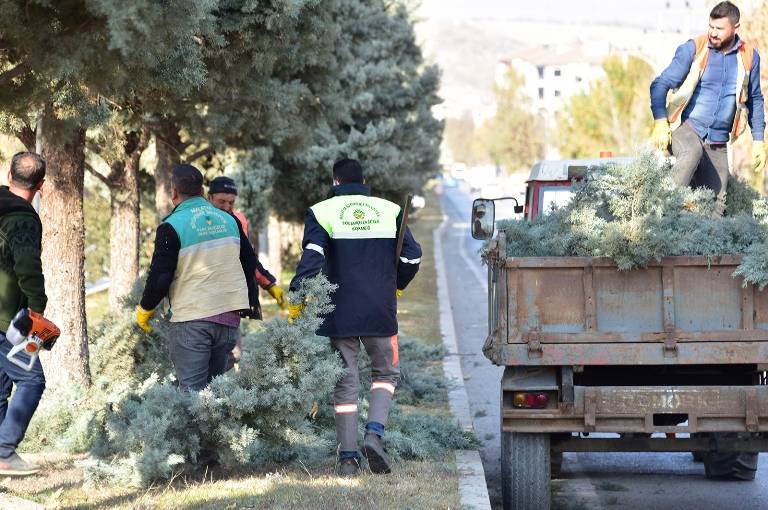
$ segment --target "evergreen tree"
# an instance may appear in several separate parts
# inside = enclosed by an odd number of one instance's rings
[[[273,160],[278,172],[272,197],[276,212],[285,219],[300,221],[307,206],[325,198],[331,184],[331,168],[334,161],[342,157],[352,157],[360,160],[366,171],[366,179],[378,195],[400,202],[406,192],[420,189],[425,180],[437,172],[442,123],[434,118],[430,109],[438,103],[439,72],[436,66],[426,66],[415,38],[409,12],[401,2],[390,4],[380,0],[337,0],[334,18],[341,30],[336,45],[336,65],[330,69],[330,78],[321,80],[316,90],[318,104],[323,106],[324,115],[313,125],[312,140],[309,146],[290,152],[276,151]]]
[[[145,127],[139,131],[131,130],[126,131],[126,120],[118,116],[113,116],[112,122],[98,131],[97,136],[88,144],[91,151],[100,156],[108,166],[109,172],[105,175],[96,170],[92,165],[86,163],[86,169],[106,186],[110,194],[109,270],[110,282],[108,293],[109,312],[115,314],[121,311],[121,302],[129,293],[139,273],[140,211],[139,166],[140,158],[149,141],[149,130]]]
[[[43,139],[43,153],[48,163],[48,177],[40,211],[44,226],[43,261],[49,299],[47,315],[60,325],[63,335],[49,357],[48,374],[50,379],[89,383],[88,346],[84,308],[83,190],[86,132],[89,127],[106,123],[113,108],[120,108],[135,90],[153,90],[161,95],[195,86],[205,77],[198,41],[205,32],[214,1],[179,0],[163,3],[140,0],[127,4],[113,0],[59,2],[0,0],[0,48],[0,85],[0,130],[15,134],[29,149],[33,149],[36,136]],[[168,19],[173,19],[173,30],[168,30]]]

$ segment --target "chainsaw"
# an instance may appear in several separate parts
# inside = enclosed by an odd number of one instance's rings
[[[38,357],[40,349],[50,350],[58,339],[61,333],[60,329],[51,321],[47,319],[40,314],[24,307],[12,319],[5,337],[13,346],[6,357],[10,361],[26,371],[30,371]],[[21,352],[27,353],[30,362],[25,362],[16,355]]]

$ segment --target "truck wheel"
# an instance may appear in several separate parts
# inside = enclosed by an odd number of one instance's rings
[[[526,433],[502,432],[502,493],[504,510],[549,510],[551,497],[550,490],[550,439],[549,434],[537,433]]]
[[[551,466],[551,478],[560,478],[563,458],[563,452],[550,452]]]
[[[704,465],[707,478],[714,479],[727,479],[734,480],[751,481],[755,479],[758,462],[758,453],[736,452],[704,452],[702,458]],[[733,438],[750,437],[750,435],[745,433],[715,433],[711,435],[717,438]]]
[[[692,451],[693,462],[700,463],[704,461],[704,452],[698,451]],[[708,434],[698,433],[691,433],[690,436],[692,438],[699,438],[708,437]]]
[[[748,481],[753,481],[756,475],[758,460],[758,453],[736,452],[710,452],[702,454],[706,477],[712,479],[724,479]]]

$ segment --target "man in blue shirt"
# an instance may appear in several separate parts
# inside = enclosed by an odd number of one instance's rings
[[[678,185],[706,186],[714,191],[717,200],[716,211],[720,215],[724,212],[729,163],[728,147],[749,124],[753,139],[753,169],[758,173],[766,164],[766,151],[763,143],[765,126],[764,101],[760,86],[760,58],[756,50],[737,36],[740,16],[739,9],[728,0],[715,5],[710,14],[708,33],[679,46],[671,63],[652,83],[650,89],[652,111],[655,121],[652,137],[654,147],[665,153],[670,149],[676,160],[672,170],[672,177]],[[671,89],[673,93],[667,102],[667,95]]]

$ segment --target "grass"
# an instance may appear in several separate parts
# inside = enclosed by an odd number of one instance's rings
[[[104,317],[108,314],[108,291],[103,291],[86,296],[85,303],[87,322],[89,327],[94,326],[101,322]]]
[[[456,493],[456,470],[453,464],[409,462],[398,464],[396,471],[386,476],[365,474],[351,480],[333,476],[333,465],[329,464],[312,472],[299,468],[273,470],[250,473],[208,473],[193,479],[180,475],[169,483],[143,490],[108,487],[84,487],[82,473],[72,465],[73,456],[57,455],[29,455],[28,457],[42,464],[44,475],[13,480],[6,478],[0,481],[0,491],[35,501],[51,509],[84,510],[119,509],[141,510],[264,509],[329,509],[384,508],[458,509]]]
[[[405,290],[398,304],[398,319],[401,330],[432,344],[440,344],[442,340],[439,327],[439,306],[437,297],[436,271],[434,262],[433,231],[442,223],[442,214],[437,196],[430,191],[425,194],[426,206],[411,217],[409,226],[414,237],[421,246],[422,254],[420,266],[418,274]]]
[[[435,509],[459,509],[458,474],[452,453],[442,461],[402,461],[396,463],[392,474],[384,476],[368,474],[352,479],[343,479],[333,475],[334,459],[330,457],[324,465],[274,466],[248,472],[225,472],[215,471],[202,475],[181,474],[169,483],[143,490],[110,486],[89,487],[84,485],[83,474],[73,463],[83,456],[55,454],[24,455],[43,465],[43,475],[20,480],[0,479],[0,491],[35,501],[53,509],[121,509],[142,510],[274,508],[289,509],[404,508]],[[423,254],[419,273],[398,303],[398,317],[402,333],[417,338],[431,345],[441,344],[433,251],[433,231],[443,220],[435,194],[427,193],[427,206],[412,217],[410,224],[414,236],[422,246]],[[88,296],[86,304],[89,322],[93,326],[107,313],[106,292]],[[264,318],[285,314],[264,291],[260,297]],[[445,399],[418,405],[418,411],[445,415],[449,414]],[[435,371],[441,362],[437,360],[418,368]],[[400,410],[407,413],[416,408],[403,405]],[[259,327],[252,320],[246,327]]]

